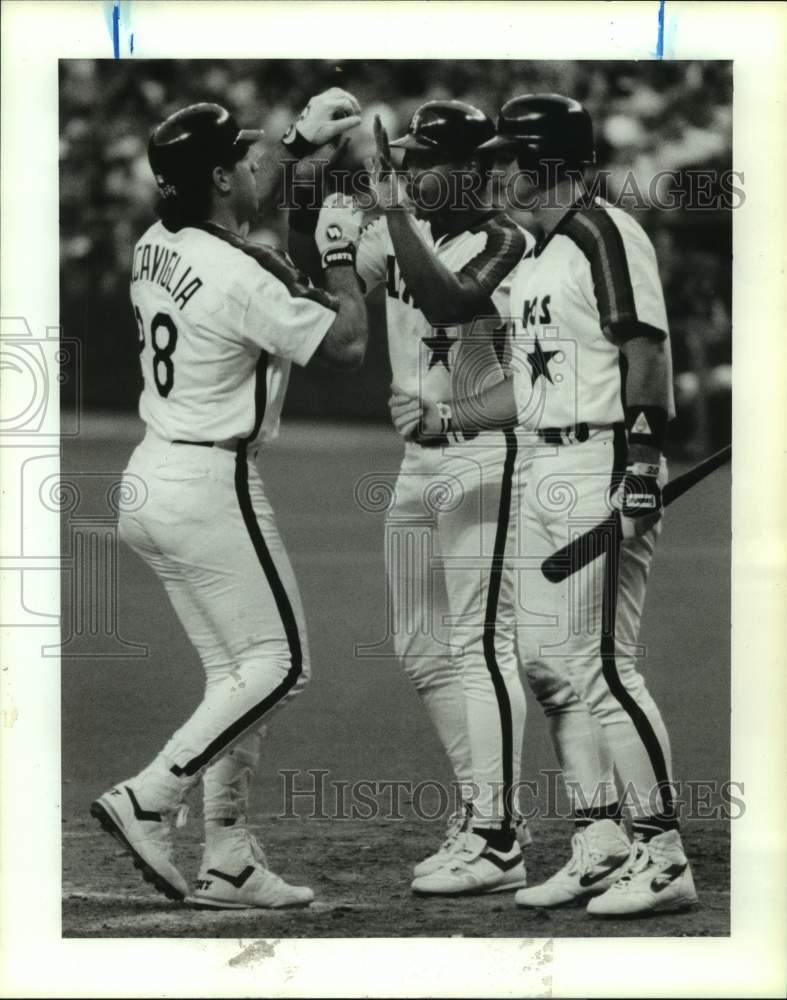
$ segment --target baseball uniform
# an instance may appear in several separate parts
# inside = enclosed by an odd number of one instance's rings
[[[672,811],[670,745],[664,723],[636,665],[644,652],[637,644],[648,573],[660,525],[620,546],[614,540],[605,554],[558,585],[548,582],[538,569],[541,560],[611,514],[610,497],[625,470],[627,451],[624,417],[622,353],[602,332],[604,327],[618,334],[644,333],[662,338],[667,336],[667,320],[654,250],[642,228],[627,214],[596,200],[592,206],[571,209],[546,240],[525,258],[512,278],[511,307],[515,321],[512,364],[520,423],[539,430],[530,446],[519,451],[522,502],[518,556],[527,570],[517,573],[520,647],[530,683],[547,712],[558,719],[565,708],[552,699],[565,677],[601,723],[628,806],[639,818]],[[557,749],[569,780],[586,765],[578,756],[578,745],[556,736]],[[606,779],[599,795],[602,802],[611,795]]]
[[[134,250],[131,297],[139,332],[140,359],[144,383],[139,408],[148,432],[130,460],[127,473],[144,481],[148,498],[139,510],[120,514],[120,535],[157,573],[186,632],[199,654],[207,677],[203,700],[143,774],[165,791],[194,781],[205,772],[205,820],[233,819],[245,813],[248,776],[258,760],[257,735],[263,721],[303,687],[309,676],[308,646],[298,588],[254,459],[260,444],[276,436],[291,364],[307,364],[337,315],[330,295],[304,285],[296,271],[275,251],[252,245],[216,225],[189,226],[172,233],[157,222],[142,237]]]
[[[424,702],[449,757],[466,802],[471,800],[478,826],[510,826],[512,789],[518,781],[525,716],[525,696],[518,676],[511,583],[504,561],[517,501],[513,493],[517,436],[513,430],[483,433],[470,440],[451,440],[436,448],[408,442],[386,520],[386,563],[389,580],[390,620],[395,651]],[[496,315],[466,326],[433,328],[413,300],[401,276],[385,217],[366,228],[358,247],[357,268],[367,290],[385,284],[389,352],[394,384],[411,393],[449,401],[455,391],[466,394],[471,385],[493,384],[504,377],[500,351],[501,321]],[[471,227],[452,236],[435,234],[428,220],[417,220],[418,231],[445,267],[473,277],[488,293],[504,318],[508,310],[500,287],[525,250],[527,236],[502,213],[495,210],[483,214]]]

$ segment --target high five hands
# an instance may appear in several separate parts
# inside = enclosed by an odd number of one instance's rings
[[[407,195],[405,177],[396,171],[392,159],[388,135],[379,115],[375,115],[373,128],[376,147],[376,154],[372,168],[372,186],[377,206],[384,211],[407,208],[411,205]]]

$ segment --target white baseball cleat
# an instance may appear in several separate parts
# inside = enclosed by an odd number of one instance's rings
[[[632,845],[629,862],[620,876],[608,890],[588,903],[587,912],[595,916],[632,916],[651,912],[678,911],[690,908],[699,902],[690,867],[677,830],[670,830],[653,837],[649,842],[636,842]]]
[[[457,848],[460,833],[472,831],[472,809],[468,809],[463,813],[454,813],[449,819],[445,839],[439,850],[414,866],[413,873],[416,878],[420,878],[440,869],[450,860]],[[514,821],[513,830],[520,848],[524,849],[532,844],[532,838],[525,818],[520,817]]]
[[[308,906],[314,899],[314,892],[308,887],[292,886],[269,870],[264,852],[246,826],[236,824],[221,831],[205,852],[193,895],[186,901],[200,908],[225,909],[278,908]]]
[[[141,791],[128,784],[116,786],[91,803],[90,812],[99,822],[104,830],[120,842],[145,880],[170,899],[179,901],[184,899],[188,892],[188,883],[172,862],[173,848],[171,821],[174,811],[154,811],[143,808],[136,795]]]
[[[516,906],[526,908],[551,908],[577,903],[604,892],[611,887],[620,874],[630,855],[631,843],[623,830],[611,820],[605,819],[594,822],[574,834],[571,841],[572,856],[567,864],[542,884],[520,890],[515,897]]]
[[[515,841],[511,849],[505,853],[491,848],[483,837],[468,831],[459,834],[456,847],[443,867],[425,876],[414,878],[411,888],[415,893],[426,895],[452,895],[479,894],[513,890],[526,884],[526,871],[519,842]]]
[[[413,875],[417,878],[429,875],[443,867],[451,858],[456,849],[460,834],[466,831],[470,828],[471,817],[472,813],[467,809],[462,812],[454,813],[449,817],[444,840],[438,851],[434,853],[415,865],[413,869]]]

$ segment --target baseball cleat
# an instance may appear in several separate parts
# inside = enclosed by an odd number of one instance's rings
[[[443,867],[451,858],[456,848],[461,834],[470,828],[472,810],[465,809],[461,812],[452,814],[449,818],[444,841],[438,851],[429,856],[414,866],[413,875],[417,878],[429,875]]]
[[[698,900],[690,867],[677,830],[670,830],[654,837],[648,842],[635,842],[631,848],[629,862],[620,876],[608,890],[588,903],[587,912],[595,917],[632,916],[650,912],[679,911],[691,908]]]
[[[226,828],[217,835],[215,842],[205,852],[194,894],[186,901],[198,908],[225,909],[281,908],[307,906],[315,899],[311,888],[290,885],[269,870],[263,850],[248,829],[241,824]]]
[[[411,888],[416,894],[429,895],[456,895],[479,894],[513,890],[526,884],[526,871],[519,843],[515,841],[513,846],[507,853],[492,849],[482,836],[466,831],[459,834],[457,845],[443,867],[427,875],[413,879]]]
[[[449,819],[445,839],[439,850],[414,866],[413,873],[416,878],[422,877],[440,869],[448,862],[457,848],[459,841],[459,834],[472,830],[472,806],[463,813],[455,813]],[[521,817],[514,821],[514,832],[520,848],[524,849],[532,844],[532,837],[529,831],[526,819]]]
[[[526,908],[553,908],[581,902],[610,888],[619,876],[630,855],[631,844],[623,830],[611,820],[605,819],[593,823],[574,834],[571,841],[572,856],[567,864],[542,884],[520,890],[515,897],[516,906]]]
[[[140,804],[131,785],[119,785],[106,792],[91,804],[90,813],[101,825],[104,830],[120,842],[145,880],[169,899],[179,901],[184,899],[188,892],[188,883],[172,862],[173,846],[170,820],[173,812],[145,810]]]

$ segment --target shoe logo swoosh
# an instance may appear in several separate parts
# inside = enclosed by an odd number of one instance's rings
[[[511,870],[521,863],[522,859],[521,854],[516,854],[510,858],[506,859],[493,852],[484,851],[481,856],[492,863],[502,871]]]
[[[651,880],[650,888],[655,893],[661,892],[665,889],[681,875],[688,868],[688,862],[683,863],[677,863],[670,866]]]
[[[255,870],[254,866],[248,866],[236,876],[224,873],[216,869],[211,869],[207,870],[207,874],[217,877],[227,882],[236,888],[240,889],[245,883]]]
[[[124,786],[132,806],[135,817],[138,821],[155,822],[162,822],[162,817],[160,813],[155,811],[146,810],[141,807],[134,793],[130,787]]]
[[[582,875],[579,880],[579,885],[584,888],[590,887],[604,879],[623,865],[627,859],[628,855],[623,856],[610,856],[603,860],[600,864],[590,871]]]

